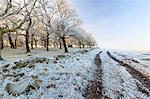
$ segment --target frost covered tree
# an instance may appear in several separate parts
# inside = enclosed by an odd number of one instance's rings
[[[91,33],[86,32],[81,26],[80,29],[79,27],[76,31],[76,34],[73,36],[78,42],[80,48],[83,47],[84,49],[85,46],[88,47],[96,46],[96,42],[94,38]]]
[[[74,34],[74,37],[78,42],[79,45],[77,45],[81,48],[82,46],[84,48],[86,44],[85,45],[86,39],[86,35],[87,35],[85,31],[85,30],[80,27],[81,28],[79,28],[75,31],[77,32],[75,36]]]
[[[94,38],[91,33],[87,33],[86,35],[86,39],[85,37],[87,47],[91,47],[90,48],[93,46],[96,46],[96,42]]]
[[[66,41],[66,38],[70,38],[68,37],[75,35],[77,27],[78,29],[81,23],[80,19],[79,19],[78,15],[77,15],[75,10],[69,2],[68,0],[57,0],[56,3],[57,1],[57,6],[58,12],[54,22],[55,26],[55,31],[56,35],[58,35],[62,41],[65,51],[66,52],[68,52]]]
[[[68,50],[67,46],[70,45],[75,44],[84,47],[85,45],[89,46],[93,46],[95,43],[94,39],[92,37],[88,36],[86,32],[82,29],[81,28],[81,22],[78,15],[77,14],[75,9],[72,4],[73,3],[69,0],[1,0],[0,3],[0,22],[1,20],[0,27],[0,48],[3,48],[3,40],[5,40],[6,42],[6,38],[4,38],[4,33],[6,37],[6,33],[7,35],[7,42],[8,41],[11,48],[17,48],[17,44],[18,42],[18,46],[25,47],[26,47],[26,53],[30,52],[30,44],[32,50],[35,43],[36,48],[39,44],[39,46],[43,46],[43,44],[46,48],[48,52],[49,50],[49,46],[60,47],[60,50],[63,45],[65,51],[63,52],[68,52]],[[0,59],[2,59],[1,56],[1,49],[0,52]]]
[[[29,15],[31,14],[33,9],[36,4],[37,0],[1,0],[0,3],[0,22],[1,20],[0,27],[0,38],[1,40],[3,36],[6,33],[14,32],[23,26],[23,24],[27,22],[29,19]],[[26,10],[24,9],[29,8],[31,8],[27,11],[29,12],[25,12]],[[1,54],[1,49],[0,52],[0,59],[2,59]],[[0,39],[0,46],[0,48],[2,43]]]
[[[66,0],[43,0],[39,2],[42,7],[38,10],[40,10],[40,14],[37,18],[48,27],[47,36],[48,39],[50,34],[54,34],[58,36],[60,39],[60,44],[61,42],[62,41],[65,51],[66,52],[68,52],[66,41],[66,38],[70,38],[69,37],[74,35],[76,29],[77,29],[81,22],[80,21],[78,15],[77,15],[75,10],[70,3],[70,1]]]
[[[46,40],[44,40],[45,42],[47,51],[49,51],[49,42],[50,36],[53,32],[54,34],[54,31],[52,27],[53,27],[53,26],[52,22],[55,16],[55,15],[57,12],[55,5],[55,0],[39,0],[38,4],[39,2],[38,11],[39,13],[36,14],[38,21],[42,23],[40,24],[43,24],[43,31],[45,31],[46,35]]]

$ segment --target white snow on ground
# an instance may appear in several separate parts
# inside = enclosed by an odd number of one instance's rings
[[[135,62],[131,60],[135,60],[136,61],[137,57],[133,56],[135,57],[131,56],[118,53],[114,52],[116,53],[111,53],[112,55],[118,59],[124,61],[122,62],[129,65],[144,75],[146,76],[148,76],[146,77],[150,79],[150,64],[146,65],[146,64]]]
[[[91,50],[89,49],[85,49],[89,51],[87,53],[84,48],[82,50],[74,48],[72,50],[70,47],[70,53],[66,54],[62,50],[56,49],[52,49],[48,52],[41,49],[37,49],[28,54],[25,54],[25,50],[19,49],[15,50],[11,49],[7,49],[3,50],[3,54],[5,61],[0,61],[0,99],[85,99],[82,95],[83,91],[90,80],[92,80],[94,75],[93,74],[95,71],[96,67],[94,63],[94,59],[96,54],[97,54],[102,50],[98,49]],[[143,87],[141,83],[137,80],[133,78],[129,72],[127,71],[125,67],[121,66],[107,55],[106,51],[102,51],[104,52],[99,56],[102,60],[103,77],[104,95],[109,97],[113,99],[150,99],[150,96],[147,96],[147,94],[141,92],[139,86]],[[147,75],[149,71],[149,67],[144,66],[148,65],[140,61],[140,59],[148,54],[121,52],[122,51],[116,53],[110,52],[118,59],[123,60],[132,64],[135,68],[140,70]],[[15,62],[22,62],[22,66],[16,68]],[[135,59],[141,62],[141,64],[127,60],[128,59]],[[27,62],[28,60],[29,64]]]
[[[4,48],[2,51],[2,55],[4,59],[4,60],[9,61],[13,61],[11,62],[22,59],[26,59],[32,56],[35,57],[49,57],[47,58],[54,57],[56,55],[60,55],[64,54],[67,55],[68,53],[64,53],[64,50],[63,49],[55,48],[50,48],[49,51],[45,51],[47,50],[44,48],[40,48],[32,50],[30,53],[26,54],[26,50],[23,48],[12,49],[8,48]],[[73,53],[79,50],[86,50],[86,48],[82,49],[76,48],[68,48],[69,51],[69,54]]]
[[[49,59],[45,59],[50,61],[42,63],[28,64],[27,66],[13,69],[12,68],[16,67],[14,63],[10,62],[10,65],[4,67],[3,68],[4,64],[0,64],[2,65],[0,71],[0,99],[83,99],[82,92],[83,90],[86,86],[89,80],[92,80],[93,76],[93,72],[95,71],[96,66],[94,66],[94,61],[95,55],[101,50],[97,49],[95,49],[83,54],[79,52],[68,54],[68,56],[61,58],[57,60],[51,56],[45,56]],[[42,59],[42,57],[32,56],[34,58],[28,58],[27,57],[28,61],[34,60],[37,57],[37,59]],[[30,85],[30,90],[26,92],[24,92],[29,85]],[[15,75],[19,75],[20,74],[25,74],[21,77]],[[6,91],[9,90],[11,94],[10,94]]]
[[[138,90],[137,84],[141,84],[140,82],[133,78],[129,72],[122,66],[121,66],[116,62],[110,58],[108,56],[106,52],[104,50],[103,53],[100,55],[102,60],[103,76],[104,91],[104,95],[105,95],[113,99],[150,99],[147,95],[143,93]]]
[[[130,59],[134,59],[138,61],[143,64],[145,64],[147,68],[150,68],[150,52],[146,51],[117,51],[118,55],[121,54],[119,55],[124,55],[125,57]],[[119,53],[118,54],[118,52],[119,52]]]

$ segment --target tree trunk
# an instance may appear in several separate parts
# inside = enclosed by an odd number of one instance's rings
[[[36,49],[37,47],[37,40],[35,39],[34,40]]]
[[[3,59],[1,55],[1,48],[0,50],[0,60],[4,60]]]
[[[83,48],[85,48],[85,46],[86,45],[82,44]]]
[[[80,43],[79,47],[80,45],[80,50],[82,48]]]
[[[10,45],[11,48],[15,49],[15,46],[12,40],[11,35],[10,33],[6,33],[8,34],[8,37]]]
[[[79,47],[81,50],[82,47],[81,46],[82,44],[79,40],[78,44],[79,42]]]
[[[47,44],[46,43],[46,39],[44,39],[44,47],[45,49]]]
[[[32,34],[31,37],[31,48],[33,51],[33,44],[34,38],[34,34]]]
[[[2,45],[1,49],[5,48],[4,47],[4,40],[2,35]]]
[[[68,53],[68,51],[66,43],[65,37],[62,37],[63,46],[64,46],[65,53]]]
[[[3,59],[1,55],[2,42],[2,38],[3,38],[2,34],[0,34],[0,60],[4,60]]]
[[[18,34],[16,32],[15,44],[15,48],[17,49],[17,44]]]
[[[28,26],[26,30],[26,35],[25,36],[26,40],[25,44],[26,42],[26,52],[29,53],[30,52],[29,41],[29,31],[31,27],[32,23],[32,20],[30,16],[29,18],[29,22]]]
[[[61,39],[59,39],[59,48],[62,49]]]
[[[1,36],[1,49],[5,48],[4,47],[3,36],[2,34]]]
[[[47,33],[46,46],[47,51],[49,51],[49,33]]]
[[[26,52],[29,53],[30,52],[29,41],[29,33],[30,32],[26,31],[26,37],[25,35],[26,40],[25,44],[26,42]]]

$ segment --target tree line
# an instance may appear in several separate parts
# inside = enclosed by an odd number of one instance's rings
[[[5,45],[6,46],[10,46],[10,47],[15,49],[18,47],[25,47],[27,53],[29,52],[36,47],[45,47],[47,51],[49,51],[49,47],[57,47],[62,48],[63,45],[64,49],[64,52],[68,52],[68,47],[74,47],[72,46],[79,47],[91,47],[96,45],[96,43],[94,39],[91,34],[85,31],[82,27],[82,23],[79,17],[76,12],[75,8],[70,0],[1,0],[0,3],[0,59],[2,59],[1,54],[1,49],[3,49]]]

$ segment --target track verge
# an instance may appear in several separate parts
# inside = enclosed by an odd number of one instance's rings
[[[148,95],[149,97],[150,95],[150,81],[147,77],[147,76],[144,75],[140,72],[128,64],[127,64],[120,60],[116,58],[112,55],[111,54],[110,52],[107,52],[108,56],[113,59],[113,60],[117,62],[122,66],[124,66],[127,70],[132,76],[132,77],[136,79],[142,83],[144,87],[145,87],[149,90],[147,90],[140,88],[139,90]]]
[[[89,83],[85,89],[85,91],[83,95],[86,99],[102,99],[103,94],[103,90],[102,77],[103,73],[102,72],[101,63],[100,54],[103,52],[101,51],[100,53],[96,54],[95,58],[94,62],[95,60],[96,69],[94,75],[94,79],[91,81]]]

